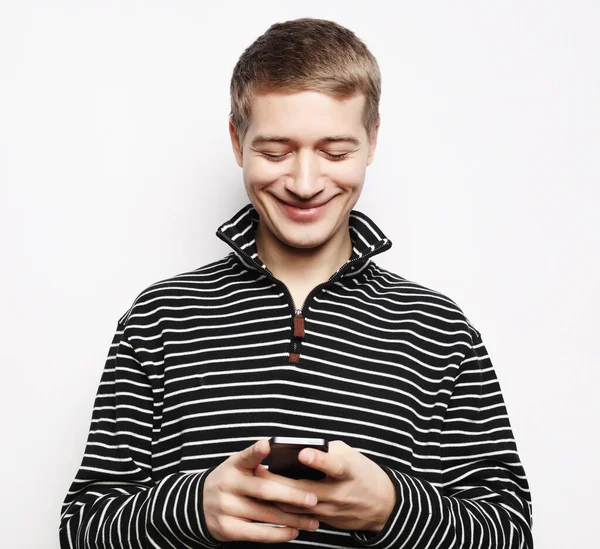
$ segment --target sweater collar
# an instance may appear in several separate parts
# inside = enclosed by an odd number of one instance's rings
[[[241,209],[228,221],[218,228],[216,235],[227,243],[234,251],[243,263],[250,267],[269,272],[267,268],[258,256],[255,238],[256,230],[258,226],[259,216],[252,204],[248,204]],[[349,271],[355,271],[373,256],[390,248],[393,244],[370,218],[358,211],[352,210],[349,217],[350,236],[353,250],[349,259],[337,270],[336,274],[350,263]]]

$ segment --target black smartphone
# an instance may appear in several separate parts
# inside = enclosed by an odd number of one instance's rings
[[[298,461],[298,454],[304,448],[314,448],[324,452],[328,452],[328,440],[317,438],[277,437],[270,438],[270,454],[263,460],[263,464],[268,466],[270,472],[290,478],[297,479],[302,479],[319,480],[325,477],[325,473],[307,466]]]

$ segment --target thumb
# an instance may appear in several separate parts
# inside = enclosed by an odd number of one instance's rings
[[[253,471],[263,460],[270,452],[270,445],[268,439],[264,439],[258,441],[251,446],[243,450],[234,456],[233,463],[236,467]]]

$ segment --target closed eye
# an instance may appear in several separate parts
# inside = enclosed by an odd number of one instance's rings
[[[340,154],[334,154],[328,153],[325,151],[323,151],[327,158],[336,161],[342,160],[347,157],[350,153],[348,152]]]
[[[259,153],[268,159],[268,160],[278,162],[283,160],[290,153],[286,153],[281,155],[275,155],[267,153],[261,152],[263,153]]]
[[[266,158],[271,161],[278,162],[283,160],[291,153],[286,153],[279,155],[270,154],[270,153],[261,152],[260,154]],[[322,151],[325,157],[333,161],[338,161],[342,160],[347,157],[350,153],[349,152],[338,154],[332,154],[325,151]]]

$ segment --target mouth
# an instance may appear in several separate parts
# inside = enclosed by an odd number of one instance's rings
[[[288,203],[276,197],[279,202],[286,206],[301,210],[307,210],[316,209],[323,206],[327,204],[331,199],[323,202],[312,204],[298,204]]]
[[[328,205],[333,201],[330,199],[325,202],[314,204],[306,204],[298,205],[290,204],[276,197],[277,202],[281,205],[283,209],[289,217],[296,221],[311,221],[317,218],[326,210]]]

